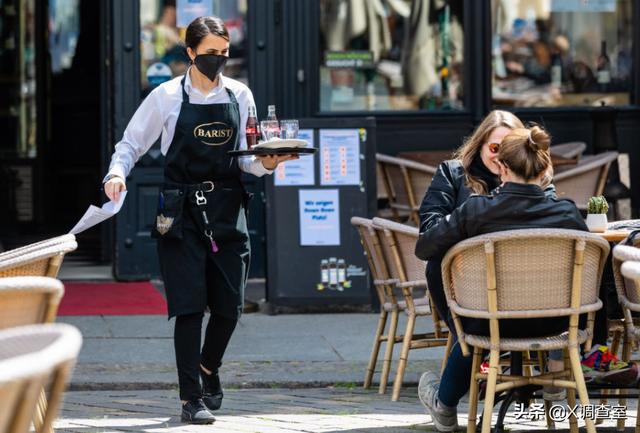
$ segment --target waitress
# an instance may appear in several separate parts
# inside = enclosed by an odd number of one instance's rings
[[[248,197],[241,182],[241,170],[258,176],[272,173],[279,163],[297,157],[293,156],[268,156],[236,159],[228,156],[228,151],[247,148],[245,129],[249,107],[254,105],[252,93],[244,84],[224,76],[221,72],[229,56],[229,33],[220,17],[199,17],[187,27],[185,41],[192,64],[184,75],[164,83],[153,90],[138,108],[126,129],[122,140],[116,145],[104,188],[108,197],[115,201],[126,188],[125,179],[139,158],[161,137],[161,151],[165,155],[164,184],[159,196],[157,214],[152,235],[158,239],[158,250],[167,299],[169,318],[175,317],[174,343],[178,373],[183,423],[208,424],[215,420],[211,412],[220,408],[223,394],[218,373],[222,358],[242,310],[250,257],[250,249],[246,216]],[[211,311],[202,348],[200,344],[203,316],[207,305]]]

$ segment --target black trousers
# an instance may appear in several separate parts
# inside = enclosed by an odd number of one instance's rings
[[[206,329],[204,343],[201,349],[201,332],[204,312],[190,314],[177,316],[174,331],[174,342],[181,400],[188,401],[202,397],[202,391],[200,383],[200,363],[209,371],[216,371],[221,364],[222,358],[238,320],[215,314],[210,316]]]

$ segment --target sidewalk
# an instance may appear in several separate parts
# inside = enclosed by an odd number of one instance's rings
[[[213,425],[197,426],[181,424],[179,418],[179,403],[175,390],[68,392],[65,396],[65,404],[55,425],[57,433],[98,433],[142,432],[165,433],[191,432],[298,433],[357,433],[397,433],[436,432],[435,428],[416,397],[416,388],[407,388],[398,402],[390,402],[388,395],[380,395],[374,390],[339,388],[226,390],[222,409],[215,413],[216,421]],[[505,421],[506,431],[546,431],[545,420],[516,419],[511,411]],[[597,432],[615,433],[615,421],[608,420],[597,428]],[[466,426],[467,404],[463,401],[459,408],[459,424]],[[568,432],[568,422],[557,423],[555,431]],[[635,419],[629,419],[626,423],[626,431],[632,433]],[[635,409],[627,414],[635,418]],[[494,421],[498,411],[497,407],[494,411]]]
[[[221,369],[223,384],[228,387],[254,388],[327,386],[337,384],[362,384],[378,318],[378,314],[352,314],[284,315],[272,316],[257,313],[243,315],[233,336]],[[71,383],[72,390],[119,389],[169,389],[177,387],[173,342],[173,321],[167,321],[166,316],[60,316],[57,321],[73,324],[83,332],[84,342]],[[443,348],[411,350],[405,383],[416,385],[420,374],[427,369],[438,370],[444,352]],[[419,320],[417,332],[428,332],[432,327],[428,319]],[[395,347],[394,363],[399,358],[400,344]],[[398,329],[404,331],[405,318],[401,317]]]
[[[368,391],[361,388],[378,314],[265,315],[256,313],[243,316],[230,344],[221,372],[225,393],[223,408],[215,414],[218,421],[212,426],[192,426],[179,423],[179,404],[172,338],[173,322],[167,321],[165,316],[117,316],[61,317],[57,320],[78,326],[84,335],[84,342],[65,402],[55,425],[57,433],[154,432],[218,432],[301,433],[332,432],[409,433],[419,431],[436,431],[418,398],[415,385],[424,369],[439,371],[443,348],[411,351],[400,402],[390,402],[390,387],[386,395],[378,395],[377,385]],[[505,423],[508,430],[528,431],[547,429],[543,420],[516,420],[512,409]],[[634,425],[636,402],[633,398],[629,403],[627,431]],[[467,404],[464,400],[459,407],[459,423],[466,423]],[[613,432],[615,423],[608,419],[597,431]],[[419,320],[417,332],[429,331],[431,327],[428,320]],[[556,431],[568,431],[568,423],[558,423]],[[398,344],[392,367],[392,382],[399,351]],[[404,317],[398,329],[404,329]],[[608,404],[617,404],[611,398]]]

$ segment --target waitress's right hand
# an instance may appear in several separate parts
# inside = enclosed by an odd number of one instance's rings
[[[104,185],[104,189],[105,193],[110,200],[115,202],[119,200],[121,192],[126,191],[126,185],[124,179],[118,176],[114,176],[107,181]]]

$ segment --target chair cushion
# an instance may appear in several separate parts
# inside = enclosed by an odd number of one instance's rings
[[[501,338],[499,342],[499,350],[504,351],[524,351],[528,350],[532,351],[562,349],[568,347],[568,332],[562,334],[544,337],[526,338]],[[465,335],[465,342],[471,346],[491,350],[491,340],[489,336]],[[589,333],[585,330],[578,330],[578,341],[581,345],[588,339]]]

